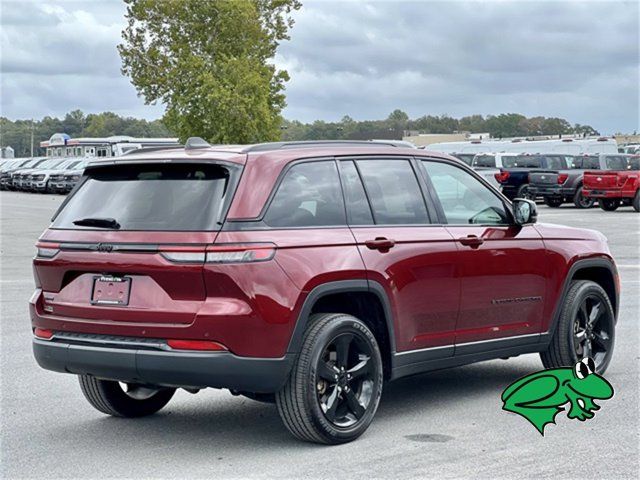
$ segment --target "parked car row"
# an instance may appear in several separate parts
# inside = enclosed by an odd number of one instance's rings
[[[599,206],[605,210],[615,210],[621,205],[637,205],[639,200],[638,195],[638,167],[640,156],[628,154],[599,154],[575,155],[557,154],[483,153],[476,154],[470,159],[468,154],[453,153],[454,156],[473,168],[488,181],[499,188],[508,199],[525,198],[533,200],[542,199],[546,205],[556,208],[565,203],[572,203],[578,208],[592,208],[598,200]],[[589,188],[585,187],[587,175],[593,183]]]
[[[39,157],[35,158],[24,158],[6,161],[0,163],[0,189],[46,193],[60,193],[65,194],[71,191],[81,177],[85,167],[91,159],[87,158],[56,158]]]

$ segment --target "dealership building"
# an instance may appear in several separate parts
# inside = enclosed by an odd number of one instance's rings
[[[47,141],[40,142],[40,147],[46,150],[46,157],[107,157],[118,156],[133,150],[145,147],[158,147],[179,145],[178,138],[136,138],[128,136],[113,136],[101,138],[93,138],[89,137],[79,138],[72,138],[68,135],[63,133],[56,133],[50,137]]]

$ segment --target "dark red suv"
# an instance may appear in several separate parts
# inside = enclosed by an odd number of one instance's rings
[[[536,223],[536,205],[527,200],[509,201],[460,161],[446,155],[373,143],[282,143],[220,148],[191,139],[186,148],[143,151],[91,165],[39,240],[34,265],[36,289],[30,303],[35,358],[43,368],[78,375],[83,393],[95,408],[110,415],[133,417],[154,413],[167,404],[177,387],[194,392],[205,387],[224,388],[257,400],[274,401],[287,428],[301,440],[340,444],[363,434],[376,412],[384,382],[420,372],[540,351],[545,367],[571,365],[583,357],[593,357],[600,373],[606,369],[612,355],[619,289],[618,273],[602,233]]]

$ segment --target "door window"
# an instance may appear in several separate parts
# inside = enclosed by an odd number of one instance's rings
[[[459,224],[502,225],[510,223],[510,218],[502,200],[487,187],[468,172],[462,169],[446,163],[424,160],[423,163],[441,205],[448,224]]]
[[[409,161],[400,159],[396,160],[359,160],[357,165],[363,180],[373,213],[375,224],[389,225],[428,224],[429,220],[423,197],[417,179]]]
[[[265,223],[270,226],[279,227],[330,226],[345,225],[345,208],[337,170],[334,161],[322,161],[298,164],[289,169],[279,187],[264,219]]]

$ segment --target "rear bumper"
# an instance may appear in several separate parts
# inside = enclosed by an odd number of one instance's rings
[[[281,358],[263,358],[239,357],[229,352],[202,352],[170,351],[136,348],[125,348],[108,345],[96,345],[59,341],[33,338],[33,351],[37,362],[44,369],[65,373],[92,375],[103,379],[172,387],[190,387],[195,388],[214,387],[247,392],[274,393],[283,386],[289,374],[294,357],[291,353]]]
[[[620,190],[592,190],[584,189],[583,194],[588,197],[595,198],[633,198],[634,193],[628,193],[624,191]]]
[[[546,185],[530,184],[529,187],[530,192],[535,195],[545,197],[572,197],[575,193],[575,189],[568,187],[563,187],[560,185]]]

